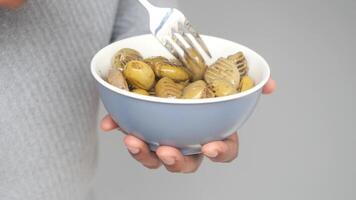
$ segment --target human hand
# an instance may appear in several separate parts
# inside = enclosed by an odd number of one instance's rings
[[[188,156],[184,156],[178,149],[167,146],[161,146],[154,152],[150,151],[149,146],[143,141],[131,135],[125,135],[124,142],[129,152],[136,160],[149,169],[157,169],[163,164],[169,172],[190,173],[195,172],[199,167],[205,155],[207,157],[214,162],[224,162],[222,163],[230,162],[237,158],[239,146],[239,142],[237,133],[233,133],[230,137],[222,141],[216,141],[206,144],[202,148],[202,154]],[[110,131],[119,127],[108,114],[107,116],[102,119],[101,126],[102,130],[106,131]],[[276,84],[274,80],[270,79],[264,87],[262,92],[265,94],[270,94],[276,89]]]
[[[23,4],[25,0],[0,0],[0,7],[3,7],[11,9],[15,9],[19,7]]]

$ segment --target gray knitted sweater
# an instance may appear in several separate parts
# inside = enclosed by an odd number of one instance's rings
[[[59,0],[29,0],[23,7],[15,11],[0,9],[0,200],[81,200],[90,198],[91,184],[96,164],[97,138],[96,134],[98,95],[89,71],[89,62],[95,52],[113,40],[146,32],[148,21],[146,11],[134,0],[77,0],[73,1]],[[164,0],[151,1],[161,5]],[[176,6],[171,2],[165,1],[167,5]]]

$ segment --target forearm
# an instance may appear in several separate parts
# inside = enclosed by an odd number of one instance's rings
[[[149,17],[147,12],[141,4],[136,0],[120,0],[118,11],[113,31],[112,40],[113,41],[128,37],[135,35],[141,35],[139,34],[149,33]],[[158,6],[167,7],[172,7],[177,8],[178,5],[177,0],[151,0],[150,2]]]

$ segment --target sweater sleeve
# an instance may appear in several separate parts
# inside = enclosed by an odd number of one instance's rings
[[[136,0],[120,0],[116,17],[116,19],[113,30],[113,34],[111,40],[114,41],[132,36],[142,34],[149,33],[149,18],[148,13],[142,5]],[[177,0],[150,0],[151,3],[158,6],[167,7],[172,7],[177,8]]]

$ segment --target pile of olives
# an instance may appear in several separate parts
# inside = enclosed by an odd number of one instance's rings
[[[133,49],[125,48],[118,51],[112,59],[112,68],[108,73],[107,82],[116,87],[139,94],[149,96],[155,96],[165,98],[198,99],[220,97],[234,94],[248,90],[254,87],[254,82],[248,75],[248,65],[242,51],[225,58],[220,58],[214,63],[208,67],[202,57],[192,49],[188,49],[188,53],[185,57],[185,64],[176,59],[169,59],[160,56],[148,58],[144,58],[139,52]]]

